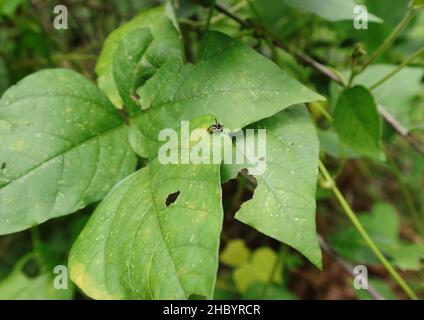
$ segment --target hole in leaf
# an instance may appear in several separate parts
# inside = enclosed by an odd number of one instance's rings
[[[31,258],[26,262],[22,268],[22,272],[28,277],[30,278],[34,278],[38,276],[40,272],[40,269],[37,262],[35,258]]]
[[[229,180],[222,185],[223,207],[225,215],[225,232],[226,240],[234,238],[239,238],[246,239],[246,242],[252,243],[252,241],[256,243],[256,238],[252,236],[252,228],[234,218],[236,213],[244,203],[248,201],[253,197],[257,183],[256,177],[248,174],[248,170],[244,169],[238,173],[236,178]],[[263,239],[261,239],[259,245],[263,244]]]
[[[166,199],[165,203],[167,207],[168,207],[177,200],[178,196],[180,195],[180,191],[176,191],[176,192],[169,194]]]
[[[1,165],[1,168],[2,170],[6,168],[6,164],[4,161]]]
[[[257,180],[254,176],[249,174],[247,169],[243,169],[239,171],[236,179],[232,179],[223,184],[222,189],[223,189],[224,201],[223,205],[226,212],[230,212],[232,216],[238,211],[243,203],[246,202],[252,198],[257,184]]]

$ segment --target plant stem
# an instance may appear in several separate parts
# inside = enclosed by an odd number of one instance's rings
[[[216,0],[211,0],[211,4],[208,15],[205,27],[205,31],[208,31],[210,27],[211,23],[211,20],[213,16],[213,14],[215,10]]]
[[[409,297],[414,300],[418,299],[416,295],[391,264],[386,258],[364,228],[346,200],[338,188],[335,182],[331,176],[322,162],[320,160],[319,164],[319,168],[321,172],[327,183],[337,199],[342,208],[344,212],[350,220],[353,225],[357,230],[361,236],[378,259],[383,265],[392,277]]]
[[[331,257],[332,257],[337,264],[346,272],[355,279],[356,275],[354,272],[354,267],[340,256],[335,253],[325,240],[319,233],[318,235],[318,240],[322,249]],[[373,299],[378,300],[385,300],[385,299],[371,283],[368,283],[368,287],[369,288],[365,289],[370,295]]]
[[[412,19],[415,13],[415,10],[411,5],[406,14],[398,24],[395,28],[384,41],[373,53],[369,59],[364,64],[362,67],[361,72],[366,69],[369,65],[376,61],[390,46],[397,38],[401,32],[402,32]]]
[[[424,53],[424,47],[423,47],[418,50],[405,59],[400,65],[391,72],[375,83],[368,88],[371,90],[373,90],[388,80],[399,72],[406,66],[412,62],[422,54]]]

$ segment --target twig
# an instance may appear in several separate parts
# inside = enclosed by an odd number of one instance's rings
[[[257,33],[260,36],[267,32],[272,40],[273,44],[291,53],[300,61],[312,67],[338,84],[345,85],[344,80],[336,72],[305,54],[296,49],[290,47],[275,35],[250,21],[246,21],[235,14],[231,12],[221,5],[216,3],[215,5],[215,9],[235,21],[240,24],[241,27],[246,28],[254,29]],[[411,136],[409,135],[409,131],[405,128],[386,110],[381,106],[379,106],[378,110],[380,114],[387,123],[392,126],[392,128],[420,153],[424,156],[424,147]]]
[[[414,147],[416,151],[424,155],[424,146],[419,143],[416,139],[410,135],[409,130],[406,128],[395,119],[383,106],[379,105],[378,106],[378,111],[385,121],[402,137],[412,146]]]
[[[354,278],[357,276],[354,272],[354,268],[350,263],[346,261],[335,253],[324,239],[319,233],[317,236],[321,247],[327,254],[333,258],[333,259],[343,270]],[[368,288],[363,290],[365,290],[376,300],[385,300],[385,298],[376,290],[372,284],[368,283]]]
[[[415,9],[411,4],[406,14],[395,28],[389,35],[385,40],[373,53],[369,59],[365,63],[362,67],[360,72],[359,73],[366,69],[366,68],[380,57],[397,38],[409,23],[412,19],[415,13]]]
[[[334,180],[331,176],[322,162],[320,160],[319,165],[319,169],[326,183],[329,187],[337,199],[347,217],[348,217],[352,224],[358,232],[380,262],[385,268],[391,276],[396,282],[403,290],[413,301],[418,299],[414,292],[405,281],[400,274],[396,271],[392,265],[383,254],[379,248],[369,235],[367,231],[364,228],[354,212],[343,195],[338,188]]]

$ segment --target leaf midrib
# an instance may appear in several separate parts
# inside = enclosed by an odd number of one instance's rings
[[[104,131],[97,135],[91,137],[80,142],[65,150],[63,150],[46,159],[41,163],[35,166],[28,170],[24,173],[16,177],[7,183],[1,186],[0,185],[0,189],[2,189],[13,183],[18,181],[28,175],[32,172],[46,165],[51,161],[60,156],[63,156],[69,152],[85,144],[89,143],[94,140],[106,135],[115,130],[121,129],[125,125],[123,121],[122,123],[114,127],[110,128],[105,131]]]

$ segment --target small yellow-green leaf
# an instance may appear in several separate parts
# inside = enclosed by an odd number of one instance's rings
[[[244,293],[255,283],[268,283],[268,282],[281,284],[282,280],[281,275],[282,267],[281,263],[275,267],[276,263],[278,263],[278,256],[271,248],[263,247],[254,251],[249,261],[236,268],[233,274],[233,278],[236,286],[239,292]]]
[[[220,255],[220,261],[224,264],[233,267],[239,266],[246,262],[250,254],[250,250],[242,239],[236,239],[234,240],[230,240],[227,244],[225,248]]]

